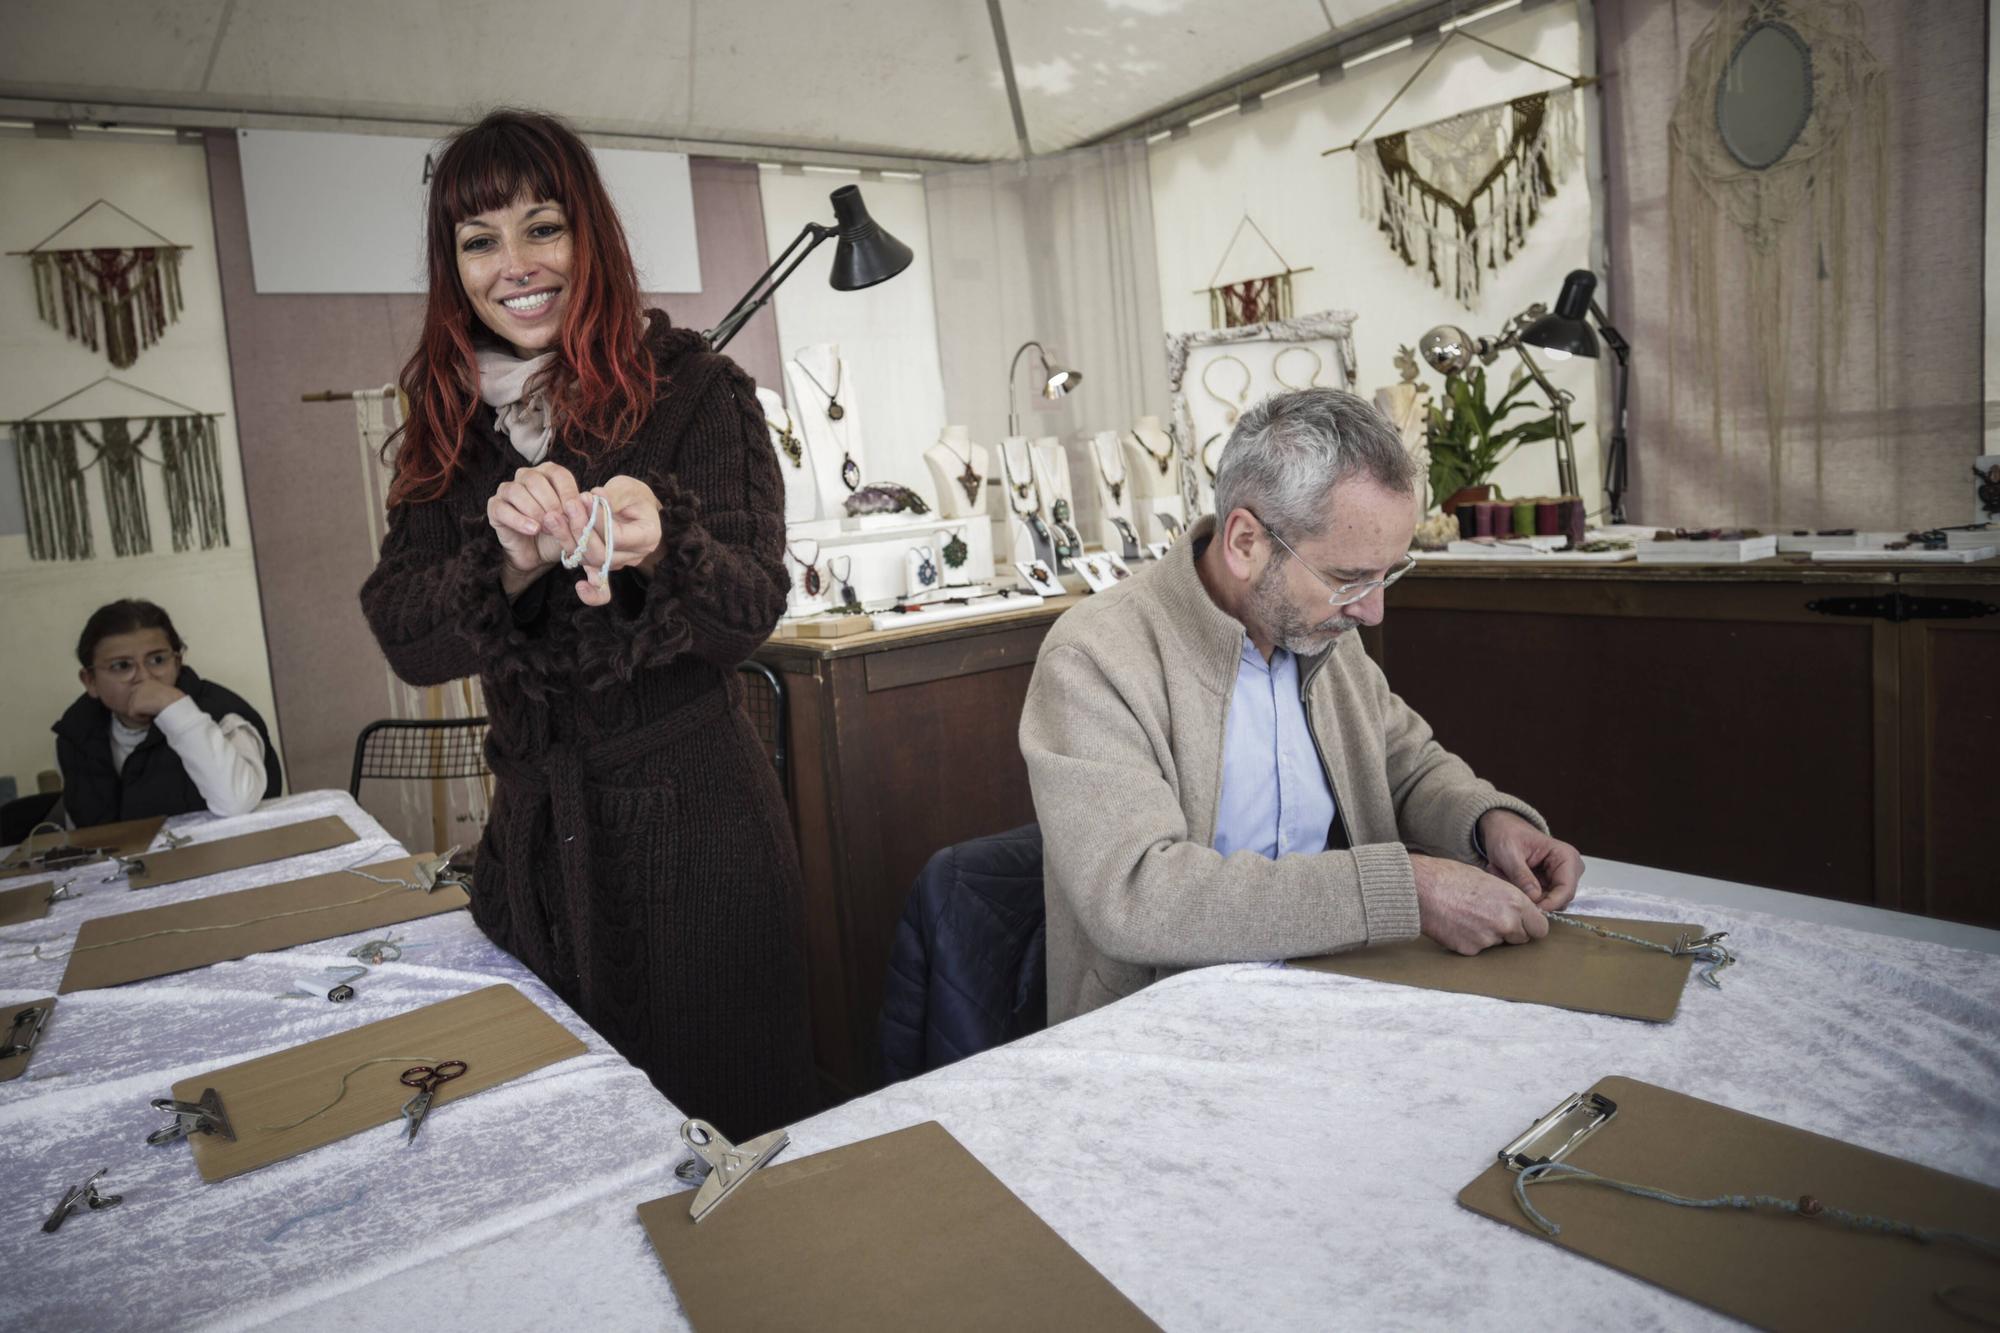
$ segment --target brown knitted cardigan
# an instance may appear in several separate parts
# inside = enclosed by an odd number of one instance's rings
[[[749,376],[653,311],[646,338],[662,380],[657,404],[631,441],[582,455],[559,439],[549,452],[586,490],[622,473],[646,482],[661,500],[664,554],[655,572],[615,571],[610,605],[586,607],[573,591],[578,574],[557,567],[510,604],[499,584],[504,555],[485,517],[488,498],[522,463],[481,405],[468,467],[442,500],[393,509],[379,565],[361,589],[362,610],[393,669],[415,686],[480,675],[490,716],[489,758],[498,782],[489,822],[478,851],[472,909],[480,928],[544,980],[690,1116],[703,1117],[737,1140],[806,1115],[814,1107],[799,868],[779,785],[742,709],[735,669],[769,633],[786,602],[781,480]]]

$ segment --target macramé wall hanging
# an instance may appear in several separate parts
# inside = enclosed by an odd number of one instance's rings
[[[39,318],[95,351],[103,349],[113,367],[127,368],[178,319],[183,309],[179,255],[190,247],[178,245],[110,202],[99,198],[35,246],[10,254],[30,258]],[[154,246],[67,248],[53,243],[100,207],[117,214],[160,242]]]
[[[1205,291],[1210,300],[1211,328],[1224,329],[1288,320],[1292,315],[1292,276],[1312,270],[1291,267],[1246,211],[1232,236]],[[1281,271],[1224,285],[1218,282],[1245,227],[1253,231],[1277,263]]]
[[[1355,140],[1322,153],[1356,152],[1361,216],[1377,225],[1398,257],[1469,309],[1476,303],[1486,275],[1517,254],[1541,212],[1582,156],[1578,90],[1596,80],[1569,74],[1455,28],[1431,52]],[[1447,46],[1459,37],[1567,79],[1570,86],[1477,108],[1431,124],[1370,139],[1369,134]]]
[[[1865,258],[1872,271],[1877,412],[1887,379],[1880,325],[1884,293],[1887,202],[1887,102],[1884,70],[1867,46],[1862,8],[1848,0],[1802,4],[1776,0],[1727,0],[1689,49],[1680,97],[1669,120],[1670,323],[1691,310],[1696,328],[1675,330],[1668,346],[1693,348],[1710,387],[1713,439],[1722,448],[1723,347],[1742,347],[1746,340],[1723,331],[1725,312],[1744,308],[1764,399],[1773,507],[1780,493],[1780,439],[1786,417],[1795,283],[1812,292],[1815,476],[1828,388],[1847,334],[1847,296],[1853,268]],[[1849,190],[1865,190],[1867,226],[1851,226]],[[1748,272],[1748,291],[1730,287],[1724,300],[1722,275]]]
[[[161,470],[174,551],[227,546],[229,541],[217,431],[218,418],[106,375],[12,425],[31,559],[46,561],[91,559],[95,554],[87,474],[97,471],[115,556],[151,554],[153,543],[142,464]],[[182,410],[178,413],[51,419],[44,414],[106,381]],[[145,452],[150,443],[158,456]]]

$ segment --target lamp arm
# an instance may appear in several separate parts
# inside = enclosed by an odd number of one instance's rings
[[[1038,341],[1030,340],[1022,345],[1015,353],[1008,373],[1007,391],[1009,431],[1010,436],[1018,435],[1018,415],[1015,403],[1016,376],[1020,359],[1030,347],[1034,348],[1045,357],[1045,350]]]
[[[1559,484],[1567,494],[1577,494],[1579,489],[1576,471],[1574,437],[1568,409],[1574,396],[1552,385],[1523,342],[1515,340],[1512,344],[1526,366],[1532,379],[1550,399],[1557,424],[1557,459]]]
[[[777,290],[818,246],[836,233],[834,229],[809,221],[797,236],[751,286],[716,326],[702,335],[712,351],[720,351],[751,318],[768,303]],[[812,242],[773,280],[772,275],[809,236]]]
[[[1629,444],[1627,430],[1629,391],[1630,386],[1629,343],[1608,321],[1598,303],[1593,299],[1590,312],[1605,343],[1611,348],[1617,364],[1614,423],[1605,459],[1605,487],[1608,503],[1608,520],[1616,525],[1626,521],[1623,499],[1629,483]]]

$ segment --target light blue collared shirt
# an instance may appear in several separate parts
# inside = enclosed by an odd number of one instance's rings
[[[1307,725],[1297,657],[1279,647],[1268,664],[1246,634],[1227,720],[1223,756],[1223,778],[1213,847],[1224,856],[1244,849],[1269,858],[1326,850],[1336,803]]]

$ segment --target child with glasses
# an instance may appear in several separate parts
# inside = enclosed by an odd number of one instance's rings
[[[243,814],[280,792],[283,778],[264,719],[236,693],[199,676],[182,662],[185,646],[166,611],[149,601],[125,599],[101,607],[88,619],[76,648],[84,692],[53,727],[63,779],[63,811],[73,827],[84,827],[129,819],[206,811],[219,815]]]

